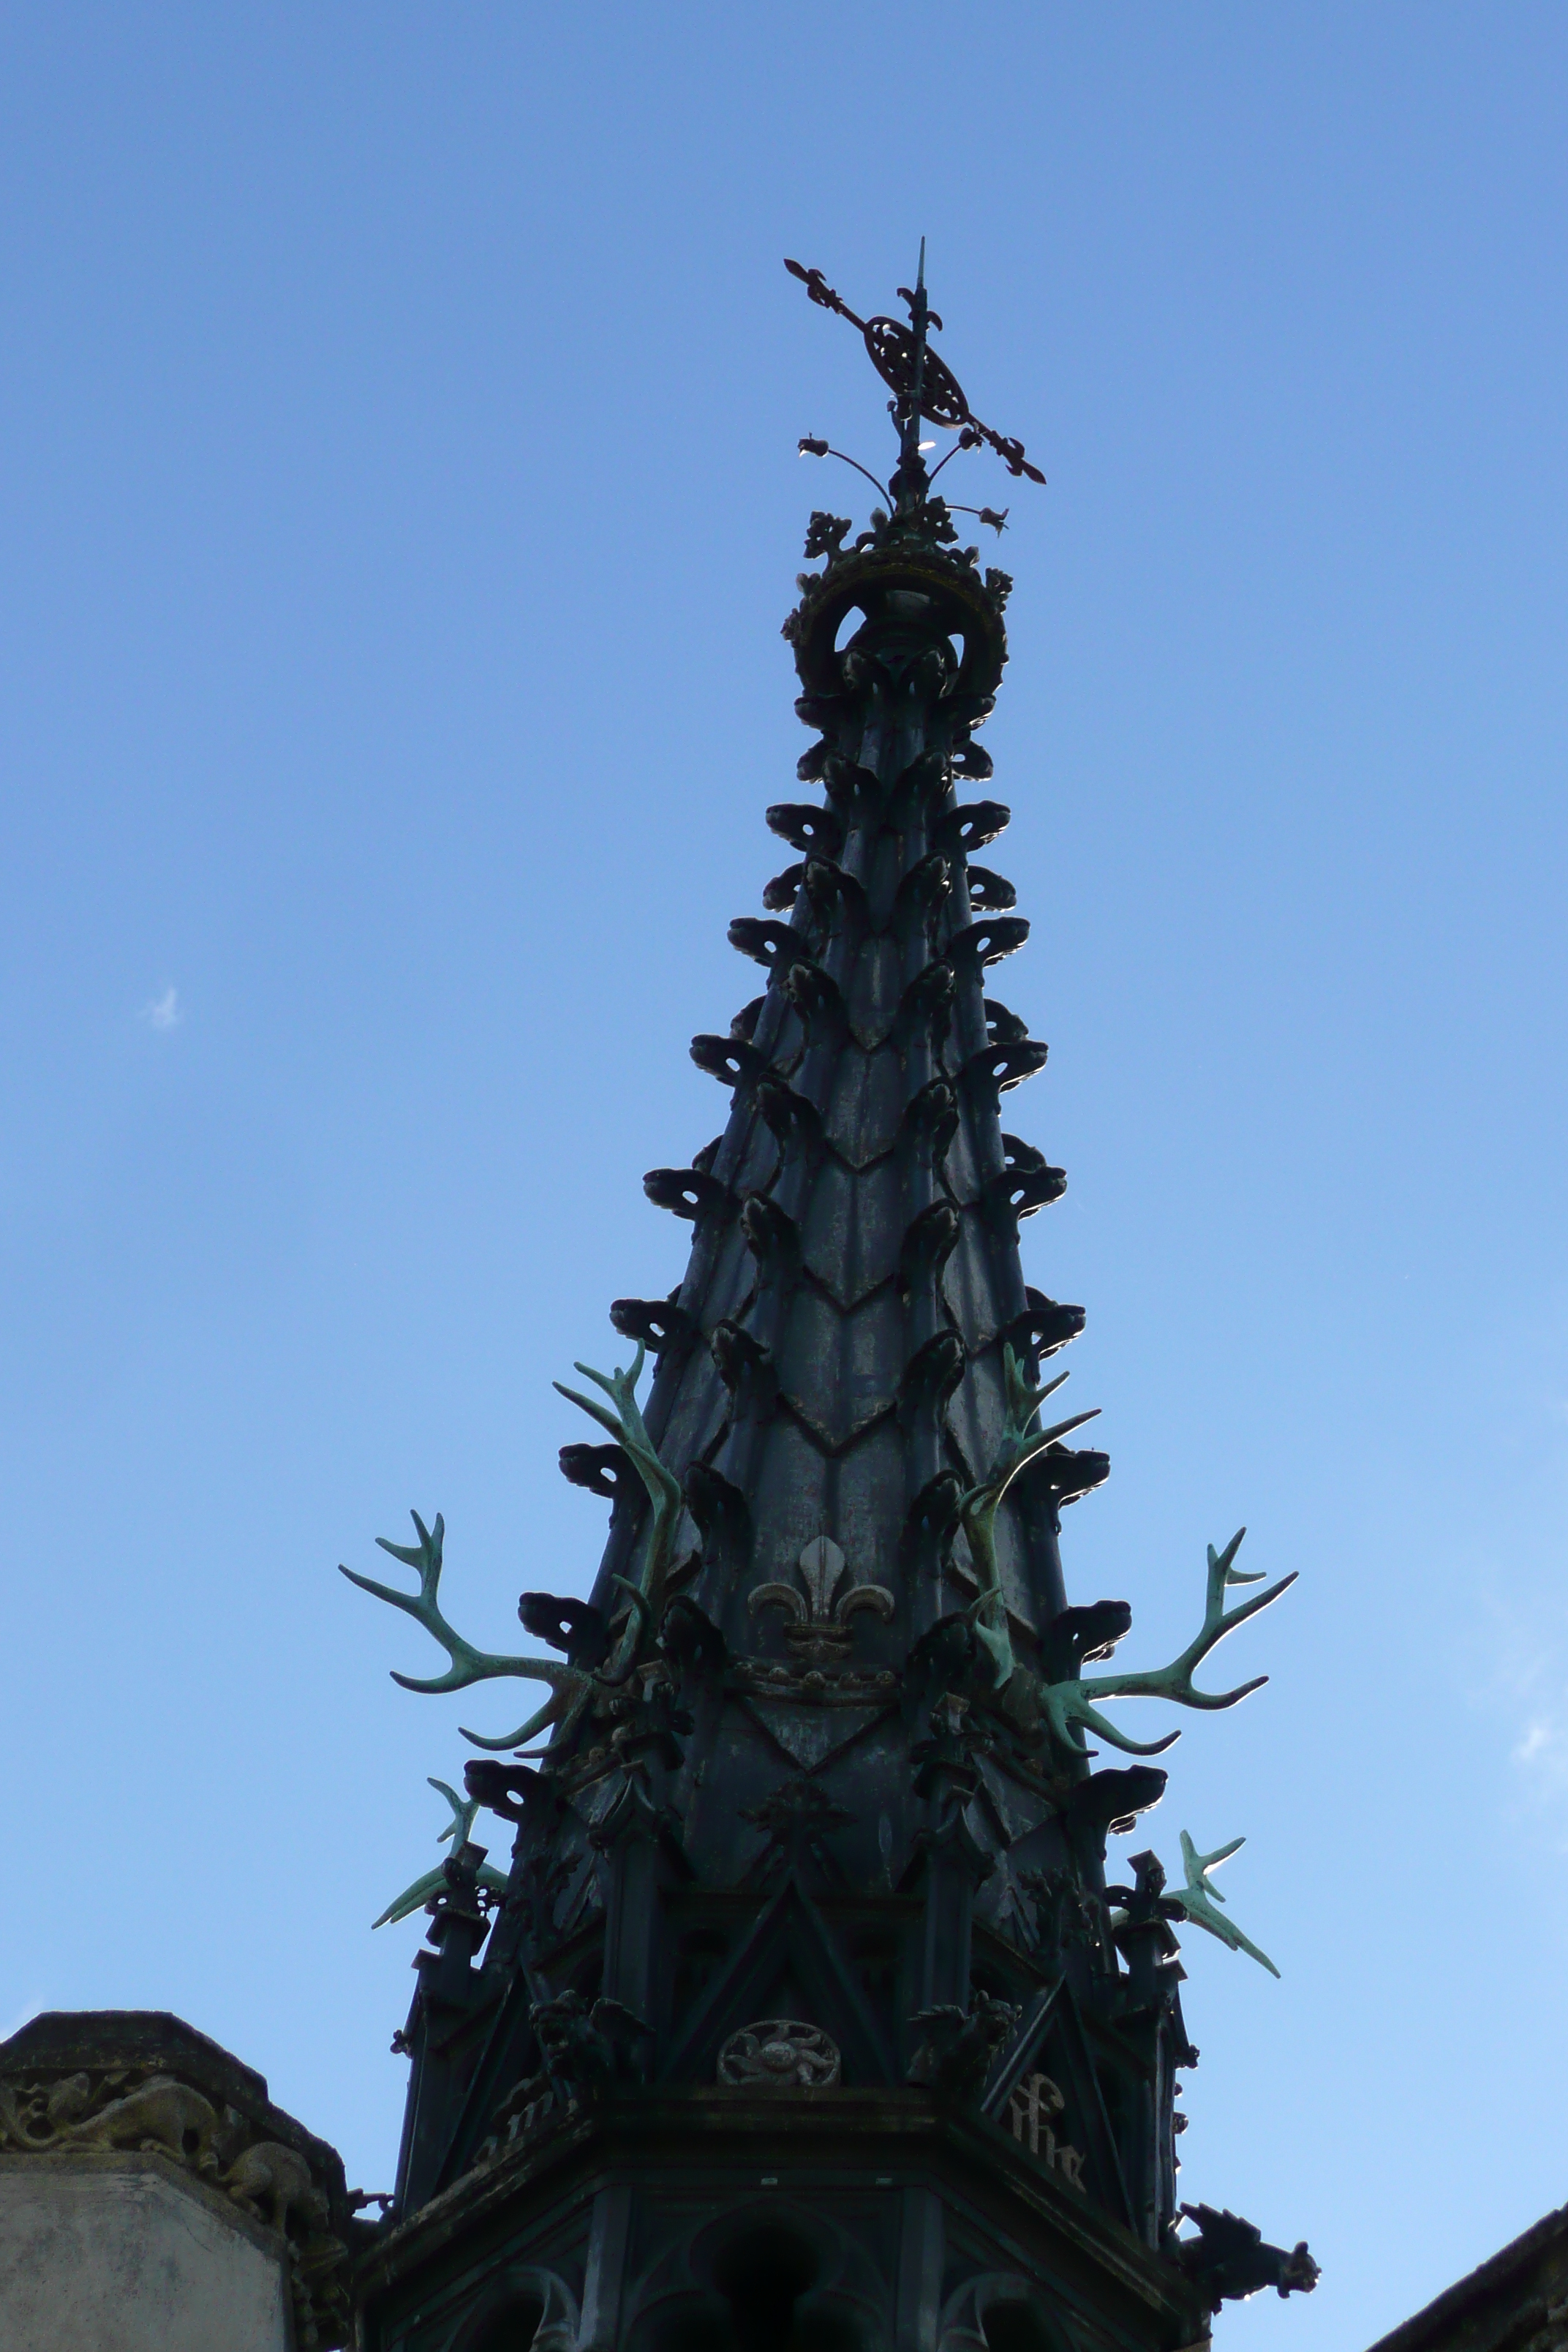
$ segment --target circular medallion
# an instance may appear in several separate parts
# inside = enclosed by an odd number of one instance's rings
[[[910,329],[889,317],[874,317],[865,324],[864,336],[867,350],[881,379],[901,398],[913,390],[915,342]],[[970,421],[969,406],[963,392],[945,362],[927,345],[923,365],[921,414],[930,421],[952,430]]]
[[[840,2080],[840,2054],[837,2046],[822,2030],[795,2019],[768,2019],[739,2030],[722,2045],[718,2063],[719,2082],[735,2087],[827,2088]]]

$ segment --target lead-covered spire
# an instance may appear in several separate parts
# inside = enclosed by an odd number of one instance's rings
[[[1033,2179],[1144,2250],[1175,2341],[1218,2277],[1199,2238],[1177,2242],[1175,2073],[1195,2061],[1182,2019],[1173,1920],[1216,1927],[1204,1867],[1173,1896],[1152,1852],[1108,1893],[1105,1846],[1160,1800],[1166,1773],[1146,1762],[1095,1764],[1106,1746],[1146,1758],[1176,1736],[1138,1739],[1119,1699],[1225,1708],[1256,1685],[1209,1692],[1193,1679],[1211,1648],[1291,1580],[1235,1601],[1237,1544],[1212,1552],[1200,1631],[1169,1665],[1122,1673],[1110,1661],[1131,1614],[1123,1601],[1068,1606],[1058,1549],[1061,1513],[1108,1475],[1055,1360],[1085,1318],[1024,1281],[1018,1226],[1064,1192],[1064,1171],[1012,1130],[1013,1097],[1047,1054],[993,989],[1028,932],[1010,884],[982,858],[1009,822],[979,740],[1005,667],[1007,578],[963,544],[924,464],[920,419],[933,416],[1033,476],[1020,448],[981,425],[932,351],[922,272],[902,326],[855,320],[892,394],[900,466],[867,529],[814,513],[787,637],[813,740],[797,767],[804,796],[766,811],[792,858],[729,933],[763,982],[731,1022],[690,1047],[728,1098],[721,1132],[684,1167],[648,1174],[649,1200],[692,1226],[687,1274],[669,1298],[616,1300],[609,1311],[633,1360],[565,1387],[607,1441],[566,1445],[562,1470],[611,1506],[609,1538],[589,1601],[525,1592],[519,1613],[542,1653],[509,1658],[473,1651],[443,1613],[441,1521],[394,1554],[419,1573],[419,1591],[361,1582],[428,1627],[450,1662],[424,1689],[531,1677],[544,1699],[522,1725],[468,1735],[494,1751],[548,1736],[524,1758],[468,1764],[468,1797],[517,1827],[506,1893],[496,1895],[460,1808],[405,2040],[416,2063],[398,2196],[403,2215],[514,2164],[548,2167],[589,2128],[652,2129],[672,2098],[717,2160],[761,2094],[809,2093],[841,2147],[871,2130],[887,2162],[927,2164],[921,2134],[977,2131],[1002,2214]],[[826,2231],[808,2138],[773,2151]],[[1307,2285],[1310,2261],[1263,2247],[1282,2284]],[[854,317],[816,274],[798,270],[816,299]]]

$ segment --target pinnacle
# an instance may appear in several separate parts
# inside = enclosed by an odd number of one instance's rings
[[[352,1577],[433,1634],[451,1663],[429,1692],[508,1676],[544,1684],[545,1702],[512,1734],[466,1733],[482,1749],[546,1748],[467,1769],[468,1796],[518,1824],[512,1868],[485,1946],[479,1880],[428,1996],[495,2018],[496,2069],[531,2067],[521,2108],[468,2091],[408,2163],[426,2194],[520,2129],[548,2134],[584,2099],[610,2100],[645,2082],[740,2085],[755,2049],[831,2051],[823,2096],[879,2085],[1026,2122],[1047,2164],[1070,2105],[1058,2177],[1158,2248],[1173,2222],[1172,2071],[1193,2061],[1178,2001],[1173,1916],[1220,1932],[1206,1881],[1169,1896],[1146,1868],[1120,1912],[1104,1893],[1106,1843],[1159,1801],[1166,1775],[1146,1761],[1093,1768],[1089,1739],[1143,1759],[1178,1735],[1136,1741],[1103,1706],[1136,1696],[1197,1708],[1228,1707],[1257,1685],[1202,1691],[1192,1677],[1210,1648],[1285,1589],[1281,1582],[1227,1607],[1237,1543],[1211,1554],[1201,1632],[1167,1667],[1095,1673],[1128,1628],[1125,1603],[1068,1607],[1058,1550],[1061,1511],[1105,1482],[1107,1455],[1074,1439],[1092,1408],[1046,1422],[1047,1365],[1083,1328],[1084,1315],[1025,1283],[1019,1226],[1062,1197],[1066,1172],[1003,1123],[1004,1097],[1045,1067],[1047,1049],[989,988],[994,969],[1029,938],[1011,882],[971,856],[1002,836],[1005,804],[960,796],[992,763],[975,741],[1005,661],[1001,582],[905,519],[847,549],[829,531],[788,628],[816,742],[798,764],[823,799],[773,805],[768,826],[799,854],[728,937],[766,975],[762,992],[689,1050],[729,1097],[723,1127],[684,1167],[649,1171],[646,1196],[691,1228],[686,1274],[668,1299],[616,1299],[610,1318],[636,1358],[563,1391],[604,1433],[561,1449],[564,1476],[610,1507],[609,1538],[590,1601],[524,1592],[522,1627],[554,1656],[478,1652],[443,1613],[443,1521],[392,1553],[419,1574],[418,1594]],[[1121,2106],[1114,2126],[1093,2085],[1104,2063]],[[1129,2205],[1125,2167],[1143,2168],[1145,2203]],[[853,1956],[883,1952],[868,1993]],[[1115,2056],[1090,2057],[1079,2010]]]

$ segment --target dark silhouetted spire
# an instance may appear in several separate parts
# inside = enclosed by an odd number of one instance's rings
[[[962,544],[919,437],[928,420],[1038,481],[1020,446],[981,425],[931,342],[922,254],[909,323],[856,319],[817,273],[789,265],[818,302],[853,320],[890,392],[900,462],[868,530],[816,512],[786,635],[799,677],[804,797],[766,811],[791,859],[729,931],[762,989],[690,1052],[726,1097],[721,1132],[685,1166],[647,1175],[648,1199],[692,1227],[687,1274],[669,1299],[615,1301],[610,1317],[635,1360],[572,1391],[609,1440],[563,1448],[564,1475],[610,1504],[610,1534],[590,1603],[525,1593],[522,1624],[550,1654],[500,1659],[472,1652],[441,1612],[442,1523],[395,1555],[419,1572],[420,1594],[374,1585],[434,1632],[452,1663],[435,1688],[530,1675],[547,1685],[543,1706],[492,1748],[550,1734],[529,1759],[469,1763],[468,1795],[516,1831],[504,1897],[468,1843],[445,1867],[406,2041],[416,2063],[398,2199],[365,2283],[377,2344],[420,2310],[461,2313],[512,2291],[549,2347],[865,2346],[918,2352],[1059,2341],[1085,2324],[1097,2340],[1174,2347],[1201,2334],[1208,2302],[1279,2252],[1254,2243],[1245,2263],[1205,2207],[1198,2238],[1177,2242],[1175,2074],[1191,2063],[1173,1920],[1217,1921],[1203,1871],[1173,1897],[1152,1853],[1108,1895],[1105,1848],[1160,1801],[1166,1774],[1147,1762],[1096,1764],[1090,1746],[1153,1754],[1104,1709],[1124,1697],[1224,1707],[1254,1685],[1208,1695],[1192,1678],[1210,1647],[1284,1583],[1227,1607],[1237,1546],[1211,1554],[1202,1630],[1169,1666],[1122,1673],[1109,1662],[1131,1619],[1121,1601],[1068,1606],[1058,1549],[1061,1512],[1103,1482],[1109,1465],[1054,1391],[1084,1313],[1025,1284],[1018,1224],[1061,1196],[1065,1174],[1010,1129],[1016,1092],[1047,1054],[993,990],[1029,929],[986,854],[1009,822],[979,740],[1005,664],[1006,577]],[[1274,2283],[1310,2285],[1302,2248]]]

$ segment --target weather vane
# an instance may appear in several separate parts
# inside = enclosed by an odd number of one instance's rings
[[[1012,474],[1044,485],[1047,477],[1027,459],[1020,440],[1001,435],[974,415],[960,383],[929,342],[929,331],[942,329],[942,318],[930,308],[924,280],[925,241],[922,237],[915,288],[897,289],[910,312],[910,326],[885,315],[862,320],[826,282],[821,271],[786,257],[785,268],[805,285],[812,301],[844,317],[859,331],[874,367],[894,395],[889,405],[900,433],[900,466],[890,490],[920,499],[929,485],[922,460],[923,450],[932,445],[920,443],[921,419],[959,434],[958,441],[934,470],[930,479],[959,451],[986,444],[1002,457]],[[799,445],[802,454],[840,457],[883,489],[884,486],[868,469],[814,436],[804,436]],[[990,509],[980,509],[985,519],[1002,527]]]

